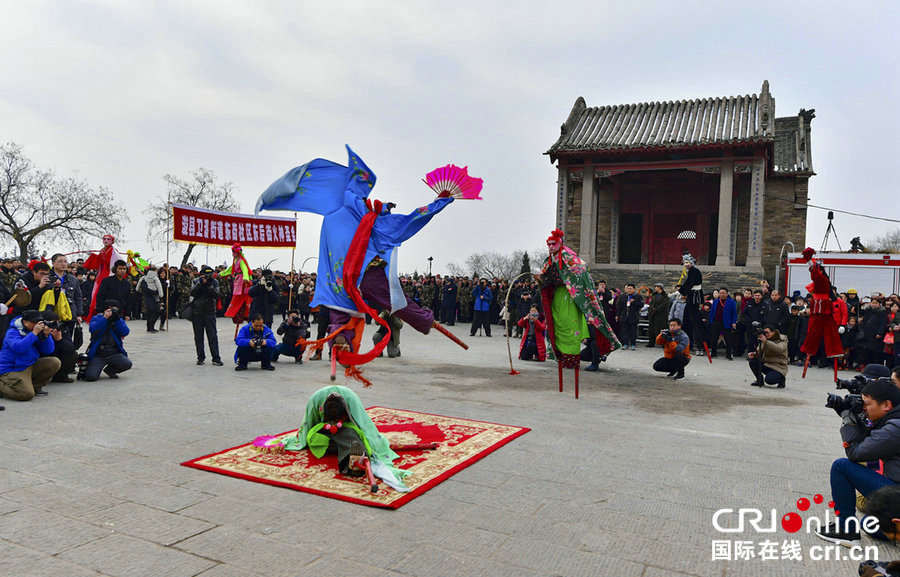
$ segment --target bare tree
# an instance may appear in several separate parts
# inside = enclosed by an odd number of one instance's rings
[[[167,199],[159,198],[148,205],[144,212],[150,215],[147,237],[151,242],[168,242],[170,217],[169,202],[182,204],[211,210],[231,212],[239,211],[240,206],[233,194],[234,187],[232,182],[218,183],[215,172],[201,167],[196,171],[191,172],[191,178],[184,180],[168,174],[163,177],[167,185]],[[181,267],[185,266],[196,244],[190,243],[182,259]]]
[[[526,254],[537,254],[542,255],[546,254],[546,249],[534,251],[527,251],[517,250],[508,255],[503,255],[495,252],[475,253],[467,258],[465,264],[449,263],[446,268],[453,276],[471,276],[475,275],[493,278],[493,277],[511,279],[523,272],[536,272],[542,267],[544,256],[537,262],[533,262],[529,257],[526,261]],[[528,266],[529,270],[525,271],[524,266]]]
[[[900,253],[900,228],[889,232],[884,235],[875,237],[868,241],[866,245],[866,252]]]
[[[105,187],[99,187],[96,191],[84,180],[74,177],[58,179],[52,171],[37,169],[23,153],[23,147],[11,141],[0,148],[0,233],[9,237],[18,247],[19,259],[25,261],[37,249],[36,245],[40,242],[58,241],[69,242],[77,246],[92,237],[96,238],[106,234],[120,234],[122,222],[129,221],[125,210],[113,201],[112,195]]]

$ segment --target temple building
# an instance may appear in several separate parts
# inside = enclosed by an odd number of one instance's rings
[[[680,273],[682,253],[691,252],[710,284],[742,288],[766,278],[772,282],[783,244],[790,240],[798,250],[805,246],[808,188],[813,171],[810,135],[814,110],[801,109],[798,115],[778,118],[767,80],[758,95],[605,106],[589,108],[582,97],[577,98],[556,142],[546,153],[558,169],[556,226],[565,232],[566,242],[588,264],[596,278],[604,278],[617,287],[628,281],[651,286],[655,282],[674,282]]]

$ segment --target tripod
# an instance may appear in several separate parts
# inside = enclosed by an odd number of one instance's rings
[[[829,236],[833,234],[834,240],[837,243],[839,251],[842,251],[842,249],[835,229],[833,225],[833,212],[829,210],[828,215],[828,225],[822,245],[819,252],[826,252]]]

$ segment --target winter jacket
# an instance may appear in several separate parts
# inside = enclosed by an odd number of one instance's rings
[[[884,476],[895,482],[900,482],[900,407],[895,407],[875,423],[872,429],[864,431],[856,424],[847,424],[841,427],[841,436],[845,445],[845,452],[848,459],[855,462],[882,460],[884,465]]]
[[[83,297],[81,289],[81,284],[74,275],[66,273],[61,277],[55,274],[55,271],[51,270],[49,277],[54,281],[58,278],[61,283],[60,290],[65,293],[71,309],[74,318],[83,316],[84,309],[83,304]]]
[[[617,315],[620,323],[628,322],[634,324],[638,322],[641,308],[643,305],[643,299],[638,293],[632,294],[629,301],[629,295],[622,293],[617,302]]]
[[[103,313],[98,311],[91,320],[89,326],[91,338],[87,353],[90,358],[93,359],[103,339],[104,334],[111,331],[114,340],[118,349],[123,355],[127,356],[123,343],[123,338],[131,332],[124,319],[120,316],[114,323],[110,323]]]
[[[788,338],[780,333],[776,332],[773,337],[764,341],[760,341],[757,346],[757,354],[763,365],[780,373],[781,375],[786,376],[788,371]]]
[[[543,315],[540,315],[532,321],[534,332],[534,337],[537,349],[537,360],[542,362],[546,360],[546,353],[545,334],[546,324]],[[519,352],[520,358],[526,342],[528,338],[529,330],[529,316],[524,316],[518,322],[518,326],[523,329]]]
[[[681,355],[688,359],[691,359],[690,350],[690,340],[685,331],[679,329],[676,334],[670,331],[666,334],[660,333],[656,339],[656,344],[664,346],[664,358],[673,359],[676,355]]]
[[[769,325],[779,331],[783,331],[785,327],[785,322],[790,313],[790,309],[788,304],[783,297],[777,302],[773,300],[763,301],[763,325]]]
[[[162,284],[155,270],[148,270],[138,283],[136,290],[144,294],[145,300],[149,300],[156,302],[163,298],[164,293]]]
[[[669,320],[677,319],[679,322],[683,323],[684,319],[685,308],[687,303],[680,298],[675,298],[669,310],[668,319]]]
[[[491,306],[492,293],[490,288],[486,286],[483,289],[479,283],[473,289],[471,293],[474,299],[474,311],[489,311]]]
[[[729,330],[737,321],[737,304],[735,300],[729,296],[725,302],[722,317],[723,326]],[[713,299],[708,318],[711,325],[715,320],[717,310],[721,303],[721,299]]]
[[[219,297],[219,284],[217,279],[211,278],[205,283],[201,282],[202,277],[198,277],[192,280],[192,285],[190,291],[192,313],[197,316],[201,316],[216,315],[217,305]]]
[[[847,303],[840,299],[833,302],[834,310],[834,319],[837,326],[847,326],[849,317]]]
[[[12,322],[5,336],[0,354],[0,374],[22,371],[31,366],[41,357],[52,354],[55,349],[55,343],[52,337],[38,336],[24,327],[21,317],[16,317]]]

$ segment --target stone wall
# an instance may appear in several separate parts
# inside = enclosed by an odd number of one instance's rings
[[[601,266],[591,267],[592,276],[595,281],[606,280],[609,286],[613,288],[622,288],[627,283],[632,283],[639,287],[643,286],[652,287],[655,283],[660,282],[664,284],[666,292],[672,292],[681,274],[681,267],[666,267],[666,270],[644,270],[633,267],[605,267]],[[719,272],[699,267],[704,277],[704,292],[711,292],[714,288],[725,287],[731,292],[740,289],[748,288],[752,289],[760,287],[761,275],[748,272]]]
[[[770,282],[774,283],[775,269],[779,262],[779,258],[784,243],[789,241],[793,243],[797,251],[802,251],[806,244],[807,209],[805,205],[808,200],[808,177],[786,179],[774,178],[767,180],[764,211],[765,217],[762,263],[766,277]],[[800,204],[800,208],[795,208],[795,202]],[[786,252],[791,249],[787,246]]]

